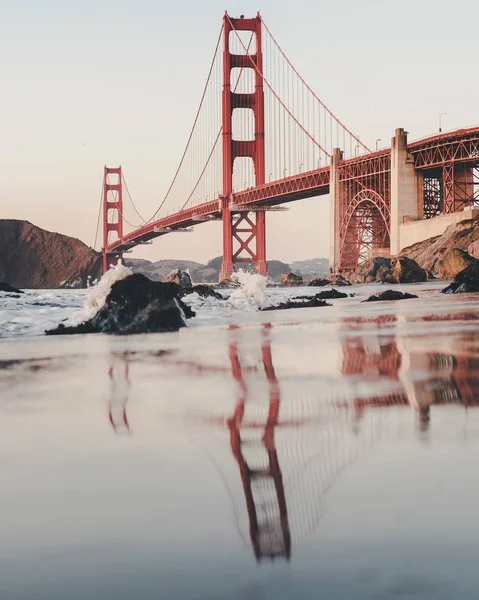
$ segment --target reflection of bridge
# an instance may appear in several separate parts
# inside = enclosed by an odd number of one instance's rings
[[[405,220],[429,219],[441,213],[453,213],[474,204],[479,194],[479,128],[438,135],[408,144],[406,132],[397,130],[390,149],[372,152],[319,99],[294,68],[260,17],[234,19],[225,14],[223,24],[193,127],[173,180],[159,206],[150,219],[143,219],[132,200],[120,168],[105,168],[103,203],[103,267],[107,268],[109,261],[138,245],[150,242],[154,238],[210,221],[223,220],[223,256],[222,277],[230,276],[236,263],[253,262],[260,273],[266,273],[266,234],[265,211],[278,209],[278,204],[330,194],[330,261],[333,269],[351,269],[373,252],[397,253],[402,246],[400,230]],[[131,204],[124,203],[125,193]]]
[[[364,326],[363,318],[344,319],[341,324],[342,380],[353,393],[344,398],[339,390],[328,399],[323,385],[315,387],[314,403],[304,402],[301,388],[295,387],[292,397],[286,383],[279,380],[274,367],[269,324],[264,324],[261,333],[261,370],[242,360],[240,329],[230,326],[229,365],[224,367],[179,360],[167,354],[159,359],[162,363],[195,373],[198,377],[217,372],[230,373],[235,383],[236,397],[232,414],[219,418],[202,417],[203,422],[214,426],[214,431],[228,431],[231,453],[239,474],[231,484],[231,468],[227,468],[229,489],[240,529],[249,540],[256,560],[283,558],[289,560],[294,547],[313,533],[323,514],[324,497],[343,471],[389,431],[385,417],[389,414],[397,418],[401,407],[412,406],[417,412],[419,430],[429,428],[430,406],[438,404],[458,404],[468,407],[479,406],[479,357],[458,348],[456,353],[436,351],[428,354],[414,338],[402,341],[382,332],[381,327],[394,325],[396,316],[368,319],[369,332],[362,338],[354,334]],[[112,379],[109,418],[115,433],[128,430],[127,408],[129,382],[128,355],[117,355],[109,372]],[[372,387],[356,386],[357,381]],[[377,325],[377,335],[369,330]]]

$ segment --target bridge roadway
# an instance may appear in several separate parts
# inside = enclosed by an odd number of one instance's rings
[[[232,194],[227,205],[232,213],[245,211],[246,207],[256,208],[269,207],[311,197],[326,195],[329,191],[331,172],[331,167],[327,166],[311,171],[302,173]],[[459,164],[479,164],[479,126],[430,136],[407,144],[407,152],[413,156],[415,169],[421,171],[436,169],[448,162]],[[221,219],[222,206],[229,200],[223,197],[218,198],[158,219],[128,233],[111,243],[107,249],[108,254],[118,255],[134,247],[166,234],[206,222]],[[367,178],[369,174],[378,174],[378,164],[382,163],[382,169],[391,170],[391,148],[386,148],[376,152],[345,160],[340,161],[341,172],[354,172],[357,179]]]

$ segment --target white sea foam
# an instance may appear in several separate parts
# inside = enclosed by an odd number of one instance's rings
[[[263,275],[248,273],[240,270],[239,272],[233,274],[232,279],[240,283],[241,287],[234,290],[229,298],[229,302],[237,309],[257,308],[263,306],[265,300],[266,286],[267,280]]]
[[[85,300],[83,308],[79,311],[75,312],[68,320],[68,325],[76,325],[89,319],[95,315],[104,305],[107,297],[110,292],[111,288],[114,283],[123,279],[132,274],[133,272],[130,268],[125,266],[122,261],[118,261],[117,265],[109,269],[101,278],[96,285],[88,288],[88,293]]]

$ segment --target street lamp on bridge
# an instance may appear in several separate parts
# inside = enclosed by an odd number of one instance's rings
[[[442,131],[442,116],[446,116],[448,114],[444,112],[439,114],[439,133],[443,132]]]
[[[380,138],[376,139],[376,151],[378,151],[378,142],[381,142],[382,140],[383,139]]]

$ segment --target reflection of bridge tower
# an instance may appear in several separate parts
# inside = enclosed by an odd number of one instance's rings
[[[110,382],[109,415],[109,420],[115,433],[129,433],[130,431],[127,415],[126,408],[128,400],[128,393],[130,384],[129,379],[129,367],[127,359],[123,358],[122,360],[114,360],[108,371]]]
[[[233,416],[229,421],[231,449],[239,467],[245,496],[249,522],[250,537],[256,559],[259,561],[266,556],[273,560],[277,557],[284,557],[289,560],[291,552],[291,539],[283,480],[275,444],[275,429],[278,424],[280,401],[279,387],[272,362],[271,348],[269,338],[269,324],[263,330],[265,339],[262,345],[262,360],[269,387],[270,398],[267,418],[265,424],[254,422],[246,423],[244,419],[248,390],[242,371],[236,342],[230,345],[230,358],[233,376],[241,390]],[[247,450],[255,446],[257,451],[246,459]]]

